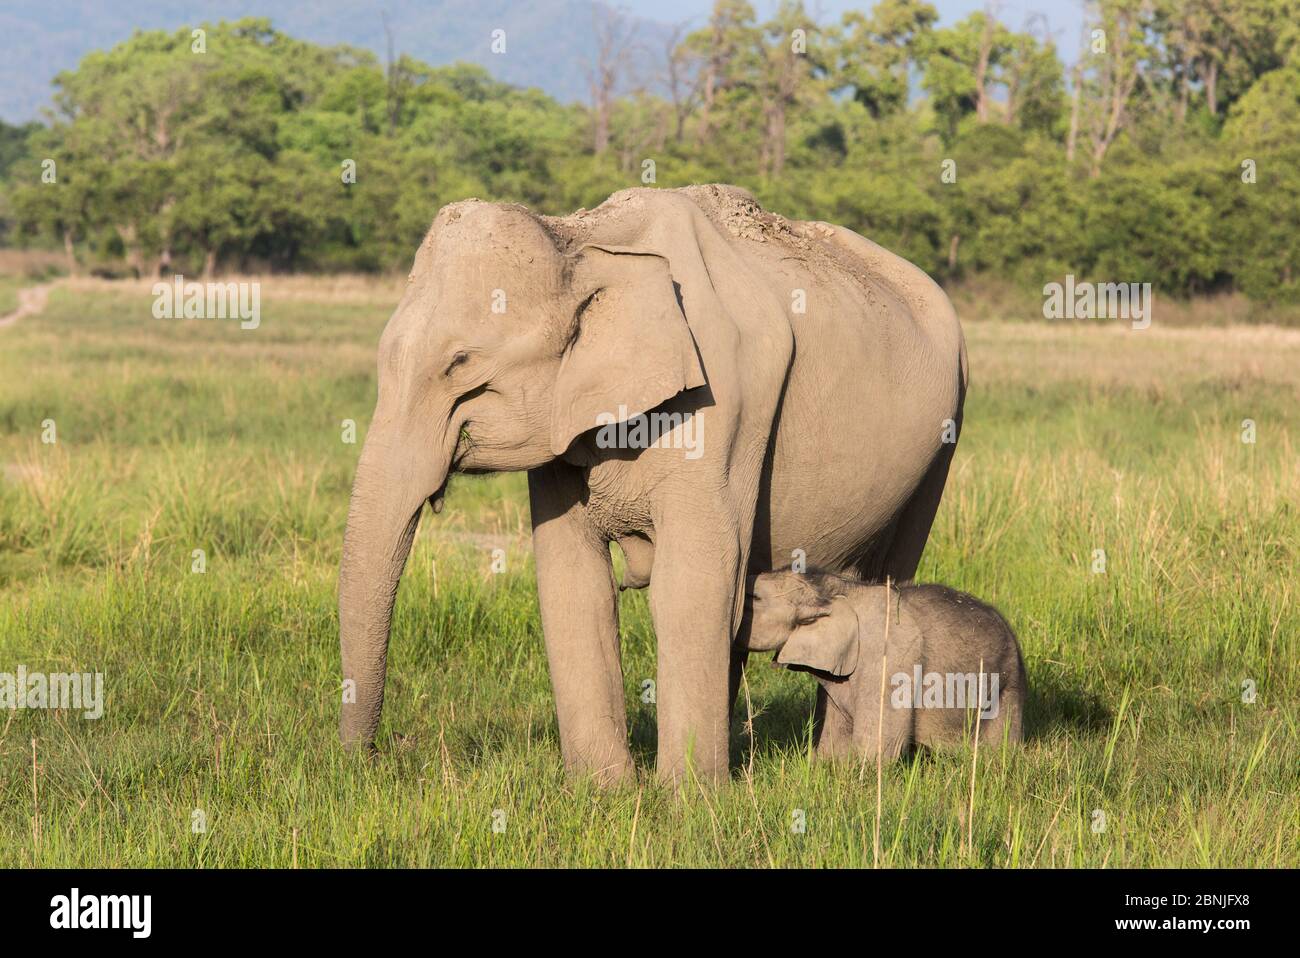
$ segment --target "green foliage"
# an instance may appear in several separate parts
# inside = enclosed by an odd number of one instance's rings
[[[909,93],[909,67],[915,58],[917,40],[926,33],[937,19],[937,12],[932,5],[921,0],[880,0],[868,14],[852,10],[844,16],[840,36],[838,78],[852,90],[854,99],[868,109],[872,116],[877,118],[899,112],[906,107]]]
[[[4,182],[11,168],[21,159],[27,159],[29,138],[41,128],[36,122],[18,126],[13,126],[0,121],[0,182]]]
[[[30,140],[41,128],[40,124],[32,123],[20,126],[13,126],[0,121],[0,244],[4,244],[8,232],[12,229],[14,213],[12,199],[12,192],[7,184],[11,177],[11,171],[21,163],[23,168],[31,170],[31,163],[29,158]]]
[[[206,51],[194,52],[190,31],[141,33],[60,76],[52,126],[0,130],[0,179],[11,182],[0,200],[0,227],[20,242],[62,247],[71,270],[86,266],[151,275],[174,269],[385,271],[403,269],[439,206],[467,196],[519,202],[550,214],[596,205],[616,189],[720,180],[744,185],[783,214],[842,222],[907,256],[943,280],[989,273],[1034,289],[1068,272],[1107,281],[1150,282],[1165,296],[1232,289],[1266,302],[1300,299],[1295,143],[1300,142],[1300,44],[1290,18],[1300,1],[1104,0],[1092,8],[1104,43],[1091,35],[1068,82],[1053,41],[1035,20],[1017,32],[982,12],[940,29],[934,8],[923,0],[884,0],[835,24],[818,24],[800,1],[786,0],[763,22],[747,0],[717,0],[708,22],[672,50],[670,100],[638,88],[612,99],[600,114],[502,84],[474,66],[430,67],[404,56],[382,65],[367,51],[295,41],[255,19],[206,26]],[[42,182],[42,158],[55,161],[57,182]],[[1258,176],[1242,176],[1248,159]]]
[[[42,182],[32,163],[17,182],[15,214],[28,233],[82,244],[95,259],[122,257],[136,274],[155,275],[172,263],[188,262],[191,270],[226,260],[227,265],[289,269],[391,269],[408,258],[440,204],[474,193],[538,204],[545,203],[550,161],[573,149],[568,136],[575,114],[535,92],[515,91],[473,67],[429,68],[404,59],[386,76],[369,53],[344,47],[325,49],[275,33],[264,20],[206,26],[205,51],[194,51],[190,31],[143,33],[105,53],[91,54],[75,72],[59,75],[56,123],[32,136],[32,151],[55,160],[56,182]],[[356,168],[354,183],[345,176],[345,166]]]

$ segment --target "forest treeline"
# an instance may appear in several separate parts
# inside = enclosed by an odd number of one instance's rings
[[[143,32],[57,76],[48,122],[0,128],[0,235],[4,243],[62,249],[69,270],[158,273],[261,269],[339,271],[405,269],[439,205],[469,196],[515,201],[552,214],[595,205],[619,188],[724,181],[748,186],[770,210],[844,224],[911,259],[942,281],[984,273],[1034,287],[1070,272],[1082,280],[1149,282],[1166,295],[1234,290],[1265,303],[1300,299],[1300,0],[1103,0],[1091,3],[1068,70],[1042,18],[1012,26],[985,12],[941,28],[934,7],[920,0],[885,0],[836,22],[817,23],[801,3],[787,0],[764,22],[746,0],[718,0],[702,27],[679,30],[658,55],[654,76],[627,75],[636,30],[615,11],[600,18],[590,64],[591,102],[576,106],[496,82],[479,66],[430,67],[405,56],[307,44],[255,18],[171,32]]]

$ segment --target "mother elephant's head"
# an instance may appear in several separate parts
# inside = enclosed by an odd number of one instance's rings
[[[382,708],[387,650],[394,599],[424,502],[439,508],[451,472],[515,471],[537,467],[560,455],[603,414],[637,415],[705,381],[665,258],[625,248],[589,244],[568,253],[544,224],[524,209],[469,201],[443,208],[417,254],[407,290],[379,341],[379,396],[354,480],[340,572],[339,602],[344,694],[339,734],[345,744],[372,744]]]

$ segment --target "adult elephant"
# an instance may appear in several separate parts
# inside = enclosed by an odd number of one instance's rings
[[[381,712],[394,598],[424,502],[439,510],[450,474],[527,470],[542,621],[566,766],[613,781],[634,774],[628,744],[610,542],[618,542],[627,560],[623,586],[648,586],[658,646],[658,771],[675,780],[690,766],[705,780],[727,774],[729,719],[740,662],[731,652],[743,609],[746,572],[787,567],[798,558],[823,569],[905,580],[913,576],[940,498],[960,422],[966,378],[963,336],[948,298],[922,271],[845,228],[769,215],[745,191],[721,185],[673,190],[638,189],[619,192],[595,210],[549,219],[518,206],[466,201],[443,207],[417,253],[408,286],[379,343],[379,397],[355,477],[340,572],[340,624],[343,676],[356,684],[341,713],[342,742],[371,748]],[[681,425],[651,448],[609,448],[597,426],[649,412],[682,417]],[[821,696],[818,743],[828,750],[848,729]],[[680,448],[689,429],[698,446]]]

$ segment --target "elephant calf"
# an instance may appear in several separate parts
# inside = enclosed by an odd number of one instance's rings
[[[985,742],[1022,741],[1023,706],[1027,685],[1020,649],[1011,627],[996,610],[973,597],[941,585],[909,585],[889,588],[824,573],[776,572],[750,578],[743,624],[737,642],[749,651],[776,651],[775,663],[812,673],[827,691],[828,708],[841,714],[832,717],[849,733],[836,739],[830,756],[874,757],[879,746],[885,759],[895,759],[912,745],[935,745],[972,739],[970,716],[976,708],[983,719],[979,738]],[[890,620],[886,640],[886,603]]]

